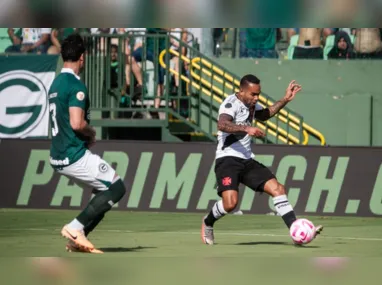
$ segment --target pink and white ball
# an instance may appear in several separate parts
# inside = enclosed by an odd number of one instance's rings
[[[310,221],[306,219],[298,219],[291,225],[290,230],[290,235],[293,241],[297,244],[307,244],[311,242],[314,238],[315,234],[315,228],[314,224]]]

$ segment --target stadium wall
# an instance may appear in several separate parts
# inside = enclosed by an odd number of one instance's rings
[[[295,79],[303,86],[303,90],[289,106],[293,110],[303,116],[305,121],[324,134],[329,145],[368,146],[382,146],[382,81],[380,77],[382,66],[382,61],[363,60],[351,61],[331,61],[309,60],[283,61],[264,59],[239,59],[221,58],[216,61],[233,73],[239,76],[249,73],[256,74],[262,81],[262,90],[275,99],[282,97],[290,80]]]
[[[285,184],[290,200],[298,215],[351,216],[382,216],[382,148],[350,147],[287,146],[277,145],[256,145],[253,150],[257,155],[257,159],[273,171],[281,183]],[[196,212],[205,213],[218,198],[216,191],[216,181],[214,173],[214,156],[216,145],[212,143],[172,143],[148,142],[100,141],[92,150],[101,156],[113,166],[124,181],[127,187],[127,195],[115,206],[118,210],[166,212]],[[3,183],[0,200],[0,208],[71,209],[80,209],[91,199],[91,189],[77,186],[64,176],[57,175],[49,164],[49,152],[50,142],[46,140],[1,140],[0,145],[0,178]],[[251,189],[240,188],[240,201],[238,209],[247,214],[265,214],[274,213],[272,200],[266,195],[255,194]]]

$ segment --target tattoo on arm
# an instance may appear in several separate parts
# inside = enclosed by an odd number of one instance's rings
[[[278,101],[271,106],[269,107],[270,117],[272,117],[280,111],[287,103],[288,102],[284,99],[282,99]]]
[[[218,130],[228,133],[246,133],[246,130],[247,126],[243,125],[238,125],[234,123],[233,122],[233,117],[227,114],[222,114],[219,116],[218,125]]]
[[[273,105],[265,109],[258,111],[255,112],[255,118],[262,121],[265,121],[271,118],[281,110],[287,103],[287,101],[283,99],[281,99],[273,104]]]

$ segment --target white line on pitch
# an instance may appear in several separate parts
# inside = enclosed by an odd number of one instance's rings
[[[96,230],[101,232],[128,233],[135,233],[158,234],[179,234],[183,235],[184,234],[199,235],[201,232],[193,232],[171,231],[150,231],[152,232],[138,231],[121,230],[111,229],[100,229]],[[216,232],[217,235],[243,236],[253,236],[276,237],[290,237],[287,235],[276,234],[258,233],[239,233],[231,232],[233,233],[227,232]],[[382,241],[382,238],[370,238],[352,237],[330,236],[320,235],[320,238],[331,239],[353,240],[364,241]],[[21,229],[19,228],[14,228],[10,229],[0,229],[0,231],[4,230],[9,231],[52,231],[52,229],[30,228]],[[60,231],[58,229],[54,229],[53,231]]]
[[[220,232],[215,233],[218,235],[244,236],[258,236],[279,237],[289,237],[288,235],[272,234],[258,233],[260,234],[252,233],[236,233]],[[382,241],[382,238],[366,238],[350,237],[330,236],[326,236],[320,235],[320,238],[333,239],[353,240],[368,241]],[[200,234],[200,232],[157,232],[155,233],[172,234]]]

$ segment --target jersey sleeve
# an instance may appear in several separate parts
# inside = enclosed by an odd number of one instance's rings
[[[222,114],[227,114],[231,116],[232,118],[236,118],[235,117],[237,110],[236,104],[235,104],[228,102],[223,102],[219,109],[219,117]]]
[[[69,102],[69,107],[79,107],[84,110],[86,110],[86,105],[88,94],[87,89],[81,86],[75,86],[72,91],[70,95]]]
[[[263,110],[263,107],[258,103],[256,103],[255,107],[255,111],[259,111]]]

